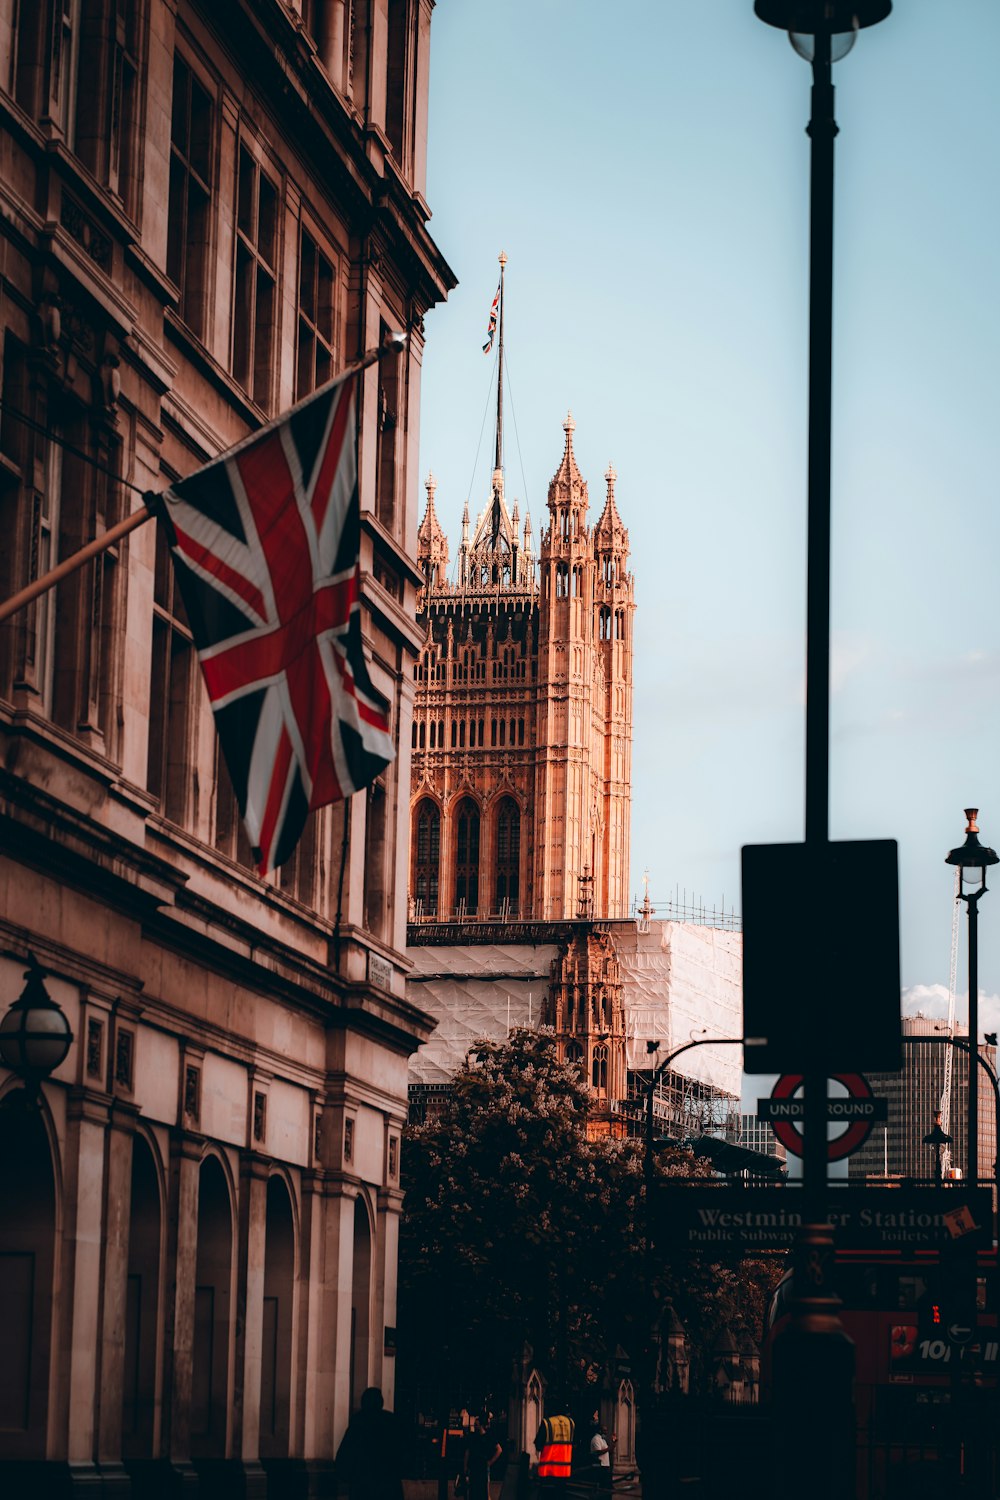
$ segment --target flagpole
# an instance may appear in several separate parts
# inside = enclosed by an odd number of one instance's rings
[[[499,256],[500,272],[499,338],[497,416],[495,463],[494,468],[499,470],[502,466],[503,448],[502,436],[503,424],[502,393],[504,341],[504,274],[507,257],[505,252],[501,251]]]
[[[499,297],[499,336],[496,434],[494,476],[502,470],[503,444],[503,405],[502,401],[504,338],[504,274],[507,257],[505,252],[501,251],[499,256],[500,272]],[[494,486],[492,512],[492,540],[495,548],[500,526],[500,501],[498,489]]]
[[[160,496],[152,492],[146,492],[142,506],[21,590],[0,605],[0,624],[85,565],[89,560],[107,550],[123,537],[147,522],[156,514]],[[386,355],[401,353],[407,342],[407,333],[390,331],[381,347],[367,350],[362,357],[288,409],[210,461],[212,463],[228,459],[272,429],[284,423],[289,415],[330,389],[370,366]]]

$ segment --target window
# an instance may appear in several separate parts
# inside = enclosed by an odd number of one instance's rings
[[[138,116],[139,38],[139,0],[115,0],[113,10],[114,32],[112,41],[109,160],[108,165],[108,186],[122,201],[127,209],[135,211],[136,159],[139,149]]]
[[[188,776],[192,758],[193,722],[192,681],[195,663],[191,634],[175,580],[165,529],[157,522],[151,667],[147,787],[159,800],[162,813],[176,823],[184,823],[188,808]]]
[[[278,196],[277,189],[242,142],[239,148],[237,193],[237,228],[234,285],[232,370],[234,377],[252,397],[258,406],[267,409],[270,403],[276,312],[276,257]]]
[[[593,1049],[592,1070],[592,1087],[600,1093],[606,1093],[608,1085],[608,1047],[603,1044],[599,1044]]]
[[[415,863],[414,894],[424,913],[436,916],[438,909],[439,862],[440,858],[440,813],[436,805],[429,799],[424,799],[416,809]]]
[[[312,812],[308,816],[299,840],[288,859],[278,868],[277,877],[280,889],[306,905],[314,906],[316,899],[316,889],[319,813]]]
[[[46,399],[45,391],[33,383],[24,351],[9,339],[4,356],[3,417],[0,439],[7,462],[21,475],[22,483],[9,488],[2,518],[5,539],[2,576],[11,592],[52,569],[60,560],[109,529],[119,519],[121,500],[116,474],[120,466],[120,446],[114,435],[74,403]],[[119,546],[113,546],[42,595],[6,628],[2,668],[4,689],[20,683],[37,691],[44,711],[69,732],[86,737],[95,749],[111,755],[116,747],[118,732],[118,679],[120,619]],[[17,419],[18,411],[41,425],[48,436],[42,436]]]
[[[399,422],[399,369],[403,359],[383,359],[378,362],[378,427],[376,473],[376,513],[380,521],[392,532],[395,523],[396,507],[396,439]],[[380,326],[380,345],[388,332],[388,325],[382,322]]]
[[[403,168],[406,75],[407,23],[406,18],[407,0],[388,0],[386,100],[386,131],[396,164]]]
[[[49,114],[65,130],[73,119],[75,74],[74,55],[78,19],[75,0],[55,0],[52,16],[52,42],[49,99]]]
[[[215,734],[215,847],[220,852],[249,869],[255,868],[249,841],[225,760],[221,752],[219,736]]]
[[[193,331],[201,337],[205,328],[208,284],[212,166],[213,104],[209,95],[179,55],[174,58],[168,227],[167,273],[180,289],[180,315]]]
[[[20,0],[13,11],[15,32],[12,51],[14,62],[13,93],[17,103],[31,116],[36,117],[42,112],[46,72],[45,64],[47,27],[46,22],[46,7],[37,0]]]
[[[385,784],[378,780],[369,785],[367,792],[365,840],[364,897],[364,925],[375,937],[384,937],[388,902],[386,871],[388,861],[387,834],[387,798]]]
[[[520,811],[513,798],[504,797],[499,804],[497,813],[496,836],[496,905],[499,910],[506,901],[510,908],[516,908],[519,900],[520,826]]]
[[[479,852],[480,836],[480,815],[476,804],[467,797],[459,805],[456,823],[456,881],[455,888],[456,904],[469,915],[475,915],[478,909]]]
[[[85,165],[131,209],[134,192],[134,160],[138,145],[137,122],[139,64],[139,0],[82,0],[80,13],[79,78],[83,85],[77,91],[73,147]]]
[[[296,397],[301,398],[333,377],[335,361],[335,274],[332,262],[318,247],[312,236],[303,228],[300,233],[300,245],[296,387]]]

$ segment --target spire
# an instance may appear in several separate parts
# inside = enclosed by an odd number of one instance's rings
[[[493,482],[493,503],[491,529],[493,545],[496,545],[500,529],[502,486],[503,441],[503,406],[502,401],[504,345],[504,276],[507,259],[506,253],[501,251],[499,257],[500,269],[499,345],[497,387],[496,443]]]
[[[447,540],[435,511],[435,494],[438,482],[429,472],[425,485],[427,496],[426,510],[417,532],[417,550],[418,562],[429,584],[443,581],[446,576],[449,558]]]
[[[469,583],[469,565],[470,539],[469,535],[470,521],[469,506],[467,497],[463,507],[462,524],[462,533],[459,551],[459,582],[462,587],[467,587]]]
[[[549,485],[548,494],[548,503],[551,510],[559,504],[581,504],[585,507],[588,502],[587,486],[577,464],[573,450],[573,433],[576,425],[570,411],[563,425],[565,437],[564,452],[559,466]]]
[[[616,506],[615,493],[615,483],[618,477],[613,465],[610,463],[604,475],[607,487],[605,506],[595,528],[595,539],[606,547],[609,546],[627,544],[627,533]]]

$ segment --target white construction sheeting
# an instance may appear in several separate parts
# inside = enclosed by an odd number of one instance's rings
[[[428,1041],[410,1057],[408,1075],[410,1084],[447,1084],[465,1064],[469,1049],[480,1039],[503,1040],[511,1027],[540,1025],[549,987],[552,961],[560,955],[558,944],[523,945],[413,946],[406,951],[414,966],[407,979],[407,998],[437,1019],[438,1025]]]
[[[652,920],[646,933],[633,927],[615,926],[615,938],[620,958],[625,995],[628,1068],[645,1071],[651,1066],[646,1040],[659,1040],[658,1062],[706,1028],[706,1037],[740,1037],[742,1028],[742,934],[692,923]],[[741,1091],[742,1049],[738,1046],[703,1045],[682,1054],[671,1070],[737,1096]]]
[[[741,934],[691,923],[651,921],[649,932],[640,933],[632,923],[615,923],[612,932],[621,963],[629,1069],[649,1070],[647,1039],[660,1040],[657,1062],[707,1027],[707,1037],[739,1037],[742,1023]],[[538,1026],[543,1020],[549,988],[552,962],[559,956],[559,944],[412,946],[406,951],[414,966],[407,980],[407,997],[439,1021],[430,1038],[409,1060],[410,1084],[446,1084],[464,1066],[469,1049],[480,1039],[502,1040],[511,1026]],[[741,1090],[742,1048],[705,1045],[690,1050],[678,1059],[672,1070],[738,1097]]]

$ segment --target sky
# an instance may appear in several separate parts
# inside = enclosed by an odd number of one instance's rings
[[[495,366],[481,351],[502,248],[506,253],[505,490],[529,508],[537,539],[569,409],[575,421],[574,447],[597,519],[613,460],[618,507],[629,532],[636,594],[631,891],[665,903],[676,891],[739,911],[740,846],[803,838],[808,303],[809,71],[782,34],[755,19],[751,0],[505,0],[438,0],[432,24],[428,185],[432,233],[460,284],[426,320],[419,465],[438,479],[436,505],[455,557],[465,499],[474,518],[489,498]],[[995,78],[1000,16],[995,0],[902,0],[834,69],[837,110],[832,507],[831,838],[894,838],[899,842],[902,976],[905,1009],[943,1015],[947,1005],[954,885],[943,856],[964,837],[963,807],[978,805],[983,842],[1000,846],[1000,144]],[[984,1028],[1000,1025],[1000,873],[980,909],[979,975]],[[845,922],[885,921],[880,891],[859,889]],[[959,947],[959,1018],[967,996],[964,917]]]

